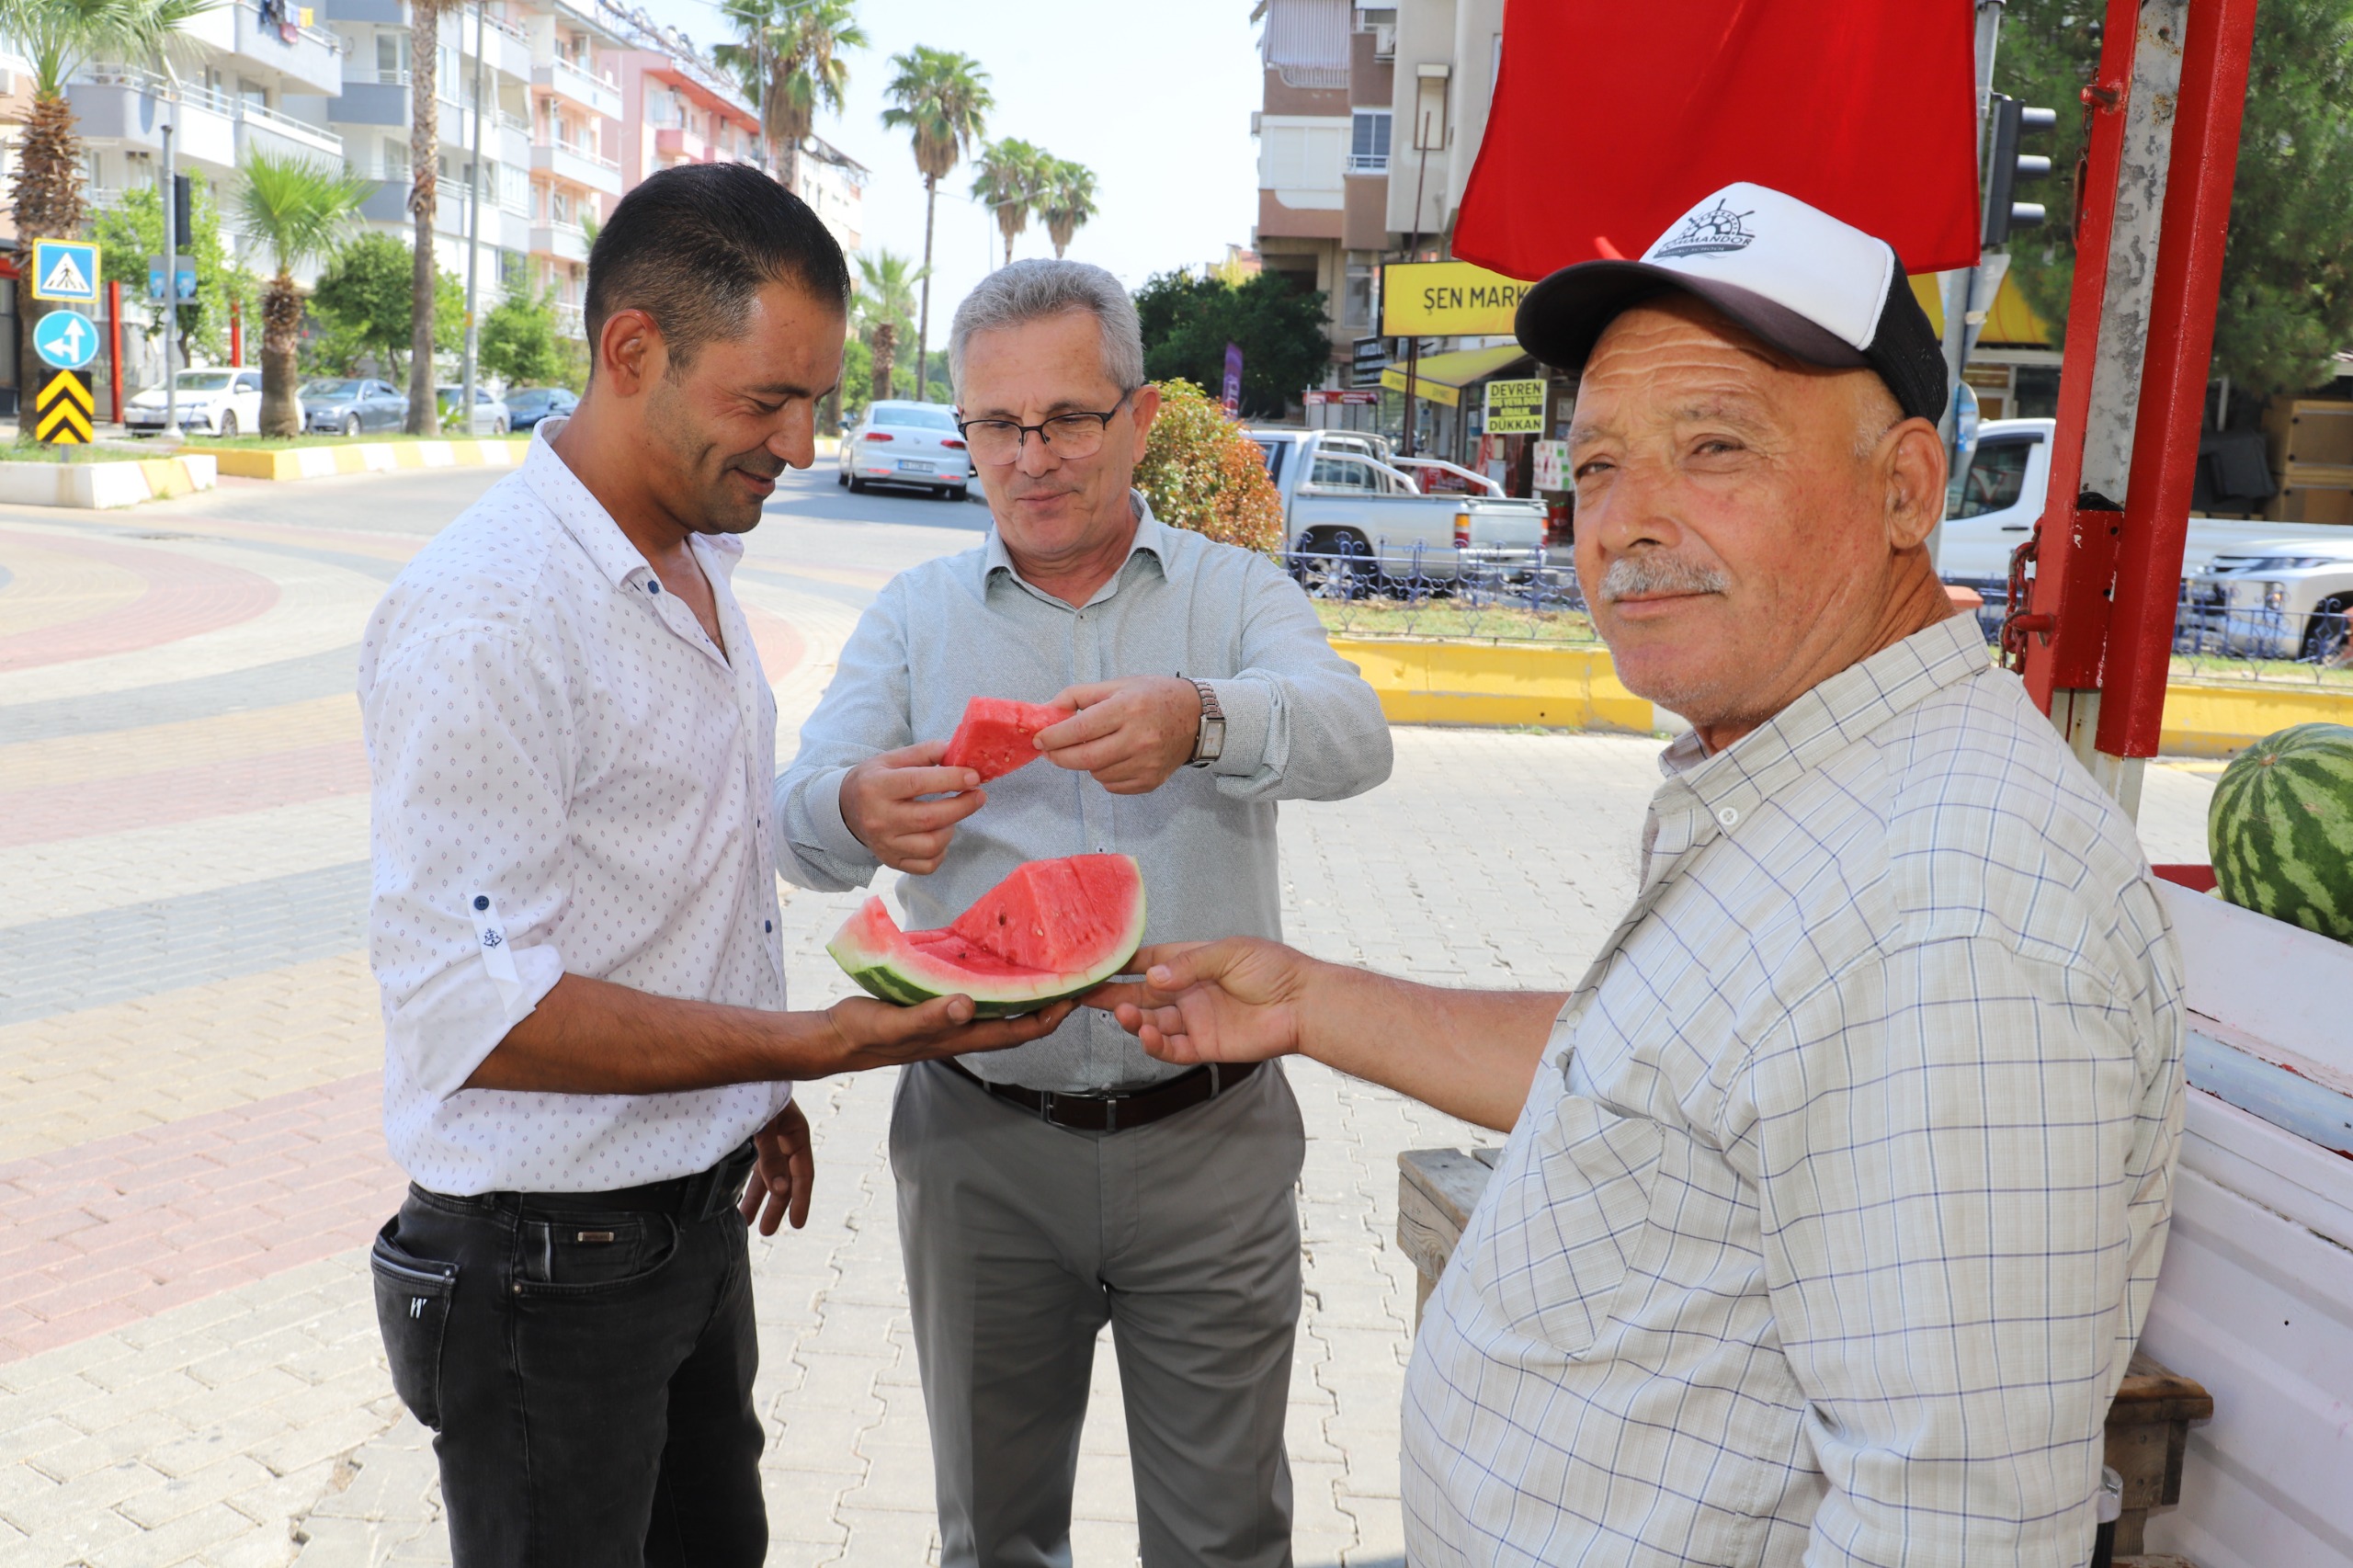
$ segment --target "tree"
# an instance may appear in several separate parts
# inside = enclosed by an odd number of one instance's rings
[[[855,320],[870,350],[873,398],[892,398],[892,380],[898,345],[904,339],[906,324],[915,312],[915,289],[928,276],[924,270],[911,270],[910,259],[880,246],[872,256],[860,252],[857,259],[859,276],[854,308]]]
[[[340,248],[314,288],[311,304],[326,329],[318,358],[349,371],[362,357],[371,357],[392,381],[400,379],[406,356],[415,352],[412,252],[401,241],[380,232],[369,232]],[[454,273],[436,268],[433,335],[426,347],[427,397],[435,395],[430,357],[435,351],[454,352],[461,346],[463,288]]]
[[[843,429],[856,425],[870,402],[873,378],[873,350],[864,339],[853,333],[845,342],[842,375],[838,387],[839,415],[835,423]]]
[[[79,237],[86,216],[83,190],[83,148],[66,95],[69,81],[88,61],[101,57],[144,62],[162,55],[179,25],[209,10],[218,0],[0,0],[0,29],[30,65],[33,104],[16,148],[10,194],[12,210],[26,257],[35,238]],[[18,290],[18,385],[27,403],[47,373],[32,346],[37,321],[51,306]]]
[[[771,148],[783,147],[796,161],[801,142],[812,132],[815,112],[822,107],[838,115],[844,108],[848,71],[845,52],[867,47],[869,39],[857,20],[854,0],[727,0],[722,10],[743,41],[716,45],[714,62],[733,74],[761,108],[764,138]],[[790,189],[798,171],[788,165],[780,169],[779,181]]]
[[[269,249],[278,267],[263,293],[261,435],[291,437],[302,434],[302,412],[296,392],[296,357],[304,303],[292,270],[329,254],[372,184],[341,170],[329,170],[297,155],[276,156],[257,149],[249,153],[238,196],[238,223],[244,235]]]
[[[1032,212],[1037,210],[1045,192],[1047,173],[1055,161],[1037,146],[1017,139],[1006,138],[983,146],[976,161],[972,195],[989,208],[1004,240],[1006,264],[1011,263],[1015,240],[1027,227]]]
[[[207,186],[199,180],[192,185],[189,234],[179,237],[180,251],[195,263],[196,290],[193,300],[182,302],[178,311],[178,353],[183,366],[198,353],[218,359],[227,357],[232,313],[254,320],[258,293],[253,278],[234,261],[223,233],[220,210]],[[114,205],[91,215],[90,234],[100,245],[102,279],[122,283],[129,301],[144,301],[150,281],[146,258],[162,253],[164,222],[161,193],[152,186],[126,190]],[[150,321],[141,335],[152,342],[165,331],[165,312],[160,303],[150,307]]]
[[[558,330],[552,290],[537,294],[524,287],[507,294],[485,314],[481,329],[479,353],[482,370],[511,386],[562,382],[569,368]]]
[[[1135,297],[1144,341],[1146,373],[1156,381],[1180,377],[1209,386],[1222,383],[1226,344],[1238,344],[1244,355],[1242,412],[1248,416],[1279,417],[1323,376],[1331,358],[1321,291],[1302,291],[1278,274],[1261,273],[1234,285],[1214,278],[1179,272],[1153,276]]]
[[[1059,259],[1063,256],[1077,229],[1097,216],[1096,176],[1092,170],[1072,160],[1051,159],[1040,210]]]
[[[1282,499],[1267,473],[1264,451],[1242,428],[1225,417],[1221,404],[1190,381],[1172,379],[1158,383],[1163,401],[1134,472],[1135,486],[1146,495],[1159,521],[1201,533],[1213,540],[1271,554],[1279,550],[1283,536]]]
[[[928,323],[931,267],[938,183],[983,132],[985,114],[995,107],[985,73],[971,56],[920,45],[891,59],[897,74],[885,90],[894,106],[884,110],[881,120],[887,129],[907,129],[926,194],[926,222],[918,326],[918,399],[927,398],[927,378],[919,373],[928,363]]]
[[[408,406],[404,428],[407,434],[431,436],[439,432],[434,356],[437,343],[437,272],[434,245],[439,155],[438,123],[437,70],[439,53],[439,19],[444,0],[411,0],[411,189],[407,203],[415,224],[411,256]]]
[[[2301,391],[2329,379],[2331,355],[2353,342],[2353,130],[2343,107],[2353,98],[2353,0],[2267,0],[2259,6],[2221,288],[2211,371],[2256,395]],[[2050,222],[2013,239],[2011,274],[2029,303],[2053,325],[2064,324],[2073,278],[2075,209],[2072,171],[2085,146],[2085,125],[2075,106],[2097,64],[2099,12],[2075,0],[2012,0],[2000,36],[1995,86],[2030,104],[2059,106],[2062,113],[2052,156],[2061,176],[2022,195],[2049,205]]]

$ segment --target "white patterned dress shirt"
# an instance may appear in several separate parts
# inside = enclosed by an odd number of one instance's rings
[[[1521,1117],[1427,1310],[1410,1369],[1403,1417],[1408,1559],[1421,1568],[1462,1564],[2074,1565],[2089,1556],[2105,1415],[2139,1335],[2163,1249],[2183,1105],[2181,960],[2130,822],[2074,760],[2013,676],[1990,668],[1973,620],[1955,616],[1822,683],[1757,731],[1711,756],[1688,735],[1668,749],[1647,823],[1638,899],[1562,1011]]]
[[[692,543],[719,608],[722,651],[549,445],[562,420],[540,425],[523,464],[444,529],[403,570],[372,615],[362,645],[358,687],[373,785],[371,959],[386,1026],[385,1129],[392,1157],[425,1188],[460,1197],[494,1190],[601,1191],[692,1174],[713,1166],[790,1101],[783,1082],[654,1095],[568,1095],[460,1088],[505,1034],[568,971],[666,996],[781,1010],[786,1000],[767,815],[774,774],[775,704],[729,579],[742,542],[700,535]]]

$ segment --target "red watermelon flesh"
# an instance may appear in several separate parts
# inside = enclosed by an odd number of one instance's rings
[[[978,772],[984,782],[1009,773],[1043,756],[1033,744],[1039,732],[1073,716],[1073,710],[995,698],[975,698],[971,699],[942,758],[940,766],[971,767]]]
[[[957,937],[1022,967],[1060,972],[1084,967],[1126,928],[1132,907],[1142,890],[1137,863],[1124,855],[1097,854],[1023,863],[946,928]]]

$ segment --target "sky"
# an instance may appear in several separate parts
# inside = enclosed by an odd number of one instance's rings
[[[880,126],[890,56],[919,43],[970,53],[988,71],[996,106],[987,117],[986,137],[1016,136],[1096,170],[1099,215],[1078,233],[1067,255],[1105,267],[1133,289],[1154,273],[1222,260],[1228,244],[1247,244],[1256,212],[1256,146],[1248,119],[1260,101],[1260,69],[1249,0],[860,0],[860,19],[871,44],[850,56],[846,113],[819,116],[816,131],[872,170],[864,196],[863,246],[920,257],[924,236],[924,192],[906,135]],[[940,347],[955,304],[1004,255],[993,218],[970,197],[972,168],[962,163],[940,183],[930,343]],[[683,28],[703,50],[729,36],[712,0],[642,0],[656,20]],[[1052,256],[1051,241],[1036,220],[1016,242],[1015,257]]]

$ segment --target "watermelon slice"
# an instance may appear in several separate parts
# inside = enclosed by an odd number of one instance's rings
[[[972,998],[979,1017],[1006,1017],[1038,1010],[1051,1002],[1081,994],[1121,971],[1142,940],[1146,901],[1139,867],[1131,856],[1097,854],[1028,862],[1017,868],[944,929],[902,932],[880,898],[869,898],[828,943],[827,950],[859,986],[884,1001],[911,1006],[942,995],[961,994]]]
[[[1034,744],[1038,733],[1072,716],[1072,710],[994,698],[972,698],[944,755],[940,766],[971,767],[978,771],[983,782],[1014,771],[1042,756]]]

